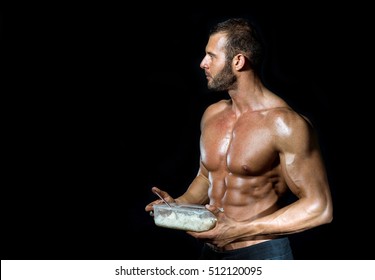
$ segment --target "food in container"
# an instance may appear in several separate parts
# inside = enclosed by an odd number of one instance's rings
[[[154,221],[157,226],[175,229],[190,231],[197,231],[195,232],[205,231],[211,229],[215,226],[217,220],[214,214],[207,210],[203,205],[189,204],[182,204],[170,203],[169,202],[170,206],[163,204],[157,204],[153,205],[154,211]]]

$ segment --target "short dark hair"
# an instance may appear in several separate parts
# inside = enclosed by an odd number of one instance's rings
[[[258,33],[253,23],[248,20],[244,18],[231,18],[224,21],[218,23],[211,28],[209,32],[209,36],[221,32],[225,33],[227,37],[226,52],[226,57],[230,60],[239,53],[241,53],[246,56],[250,63],[252,68],[256,70],[260,70],[261,65],[263,58],[263,45]]]

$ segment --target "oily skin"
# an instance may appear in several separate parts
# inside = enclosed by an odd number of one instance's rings
[[[156,187],[152,188],[169,202],[205,204],[207,208],[215,214],[218,220],[214,228],[204,232],[187,232],[192,236],[227,250],[239,248],[269,240],[281,235],[299,232],[330,222],[332,218],[332,201],[325,169],[315,134],[310,122],[304,117],[297,113],[284,101],[265,87],[249,66],[244,55],[238,54],[230,61],[226,60],[224,46],[226,39],[225,33],[218,33],[211,35],[206,46],[206,54],[200,65],[206,75],[208,88],[215,90],[227,90],[230,98],[211,105],[206,109],[201,119],[200,158],[200,169],[184,194],[174,199],[166,192]],[[297,200],[286,206],[280,206],[279,199],[287,192],[291,192],[296,196]],[[145,211],[152,211],[152,205],[162,200],[155,200],[146,206]],[[219,208],[225,209],[222,213]]]

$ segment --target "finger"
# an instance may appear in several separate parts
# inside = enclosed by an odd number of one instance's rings
[[[151,190],[153,191],[151,192],[158,192],[158,193],[162,192],[158,187],[154,186],[153,186]]]
[[[215,210],[215,214],[223,213],[224,211],[224,210],[221,206],[220,208],[217,208],[216,212]]]
[[[212,205],[206,205],[206,208],[214,214],[216,215],[225,211],[224,210],[222,207],[216,207]]]
[[[150,189],[153,191],[160,190],[155,186],[154,186]]]

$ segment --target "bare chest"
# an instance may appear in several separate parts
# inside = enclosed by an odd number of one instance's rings
[[[272,132],[269,128],[265,119],[261,116],[257,116],[252,118],[244,118],[234,121],[228,121],[223,119],[219,119],[208,123],[202,133],[200,144],[203,163],[208,170],[212,172],[217,171],[226,171],[234,174],[248,176],[254,176],[262,174],[272,169],[277,163],[277,153],[274,147],[274,137]]]

